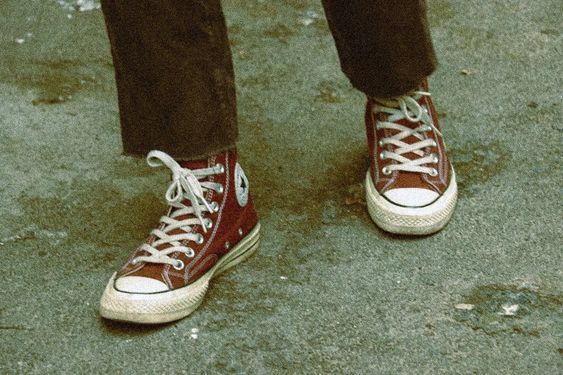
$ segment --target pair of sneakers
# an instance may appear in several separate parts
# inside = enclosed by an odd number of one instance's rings
[[[249,182],[237,160],[236,150],[229,150],[200,161],[178,162],[163,152],[153,151],[146,157],[150,166],[167,166],[172,173],[172,180],[165,195],[169,208],[166,214],[160,218],[160,224],[131,256],[122,268],[112,276],[101,298],[100,315],[108,319],[141,323],[164,323],[180,319],[192,313],[203,300],[211,279],[251,255],[258,248],[260,226],[249,191]],[[366,198],[370,216],[379,227],[391,233],[418,235],[431,234],[444,227],[452,215],[456,201],[457,191],[454,172],[447,157],[435,110],[425,81],[420,89],[403,96],[390,99],[368,98],[366,109],[366,127],[370,156],[370,166],[366,178]]]

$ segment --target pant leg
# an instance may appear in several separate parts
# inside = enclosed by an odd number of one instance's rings
[[[342,69],[355,87],[368,95],[379,97],[390,97],[404,94],[419,85],[423,79],[432,73],[436,65],[436,61],[426,17],[426,5],[424,0],[323,0],[326,14],[338,51]]]
[[[115,67],[124,153],[144,156],[151,149],[159,149],[179,159],[197,159],[235,146],[237,135],[236,95],[231,54],[224,17],[219,0],[164,0],[152,1],[102,0],[102,7],[106,22]]]

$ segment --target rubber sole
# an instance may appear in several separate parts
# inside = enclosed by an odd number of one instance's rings
[[[426,235],[434,233],[442,229],[449,221],[453,213],[457,200],[457,186],[455,178],[455,174],[452,169],[451,181],[445,192],[433,203],[425,207],[415,208],[398,206],[390,202],[377,192],[368,170],[366,177],[366,198],[369,214],[377,226],[390,233],[412,235]]]
[[[253,230],[224,256],[214,266],[195,282],[187,286],[166,292],[147,294],[138,294],[121,292],[115,289],[114,284],[116,274],[114,273],[107,285],[100,301],[100,315],[106,319],[145,324],[154,324],[165,323],[181,319],[191,314],[202,302],[212,278],[243,261],[255,252],[259,244],[259,238],[260,224],[257,224]]]

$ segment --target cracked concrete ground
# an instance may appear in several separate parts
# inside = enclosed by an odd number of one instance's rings
[[[238,84],[242,162],[250,178],[263,228],[261,250],[248,261],[215,280],[202,307],[188,318],[165,326],[143,327],[102,321],[96,308],[105,283],[161,216],[167,172],[151,170],[143,161],[121,156],[117,105],[111,57],[100,9],[77,11],[70,1],[2,1],[0,8],[0,228],[1,274],[5,283],[0,293],[0,373],[249,373],[348,373],[352,374],[401,373],[553,374],[562,372],[561,196],[562,104],[562,2],[555,0],[501,0],[487,1],[429,0],[430,22],[441,65],[430,81],[461,188],[457,210],[450,224],[439,234],[420,238],[393,237],[375,228],[366,212],[361,185],[367,165],[363,123],[363,98],[340,73],[335,49],[318,0],[225,0]]]

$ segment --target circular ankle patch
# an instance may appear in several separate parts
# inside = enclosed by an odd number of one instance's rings
[[[241,207],[245,207],[248,201],[249,189],[249,183],[247,178],[244,172],[239,163],[236,163],[235,168],[235,179],[236,195],[237,201]]]

